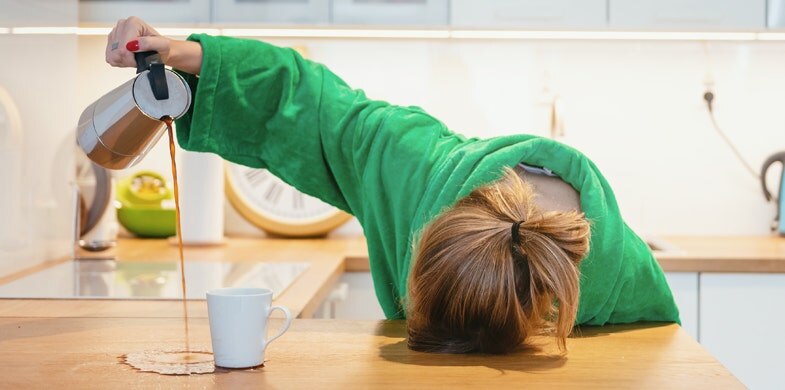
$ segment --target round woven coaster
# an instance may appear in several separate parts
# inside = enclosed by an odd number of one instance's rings
[[[124,363],[136,369],[146,372],[153,372],[168,375],[184,375],[212,373],[215,369],[213,356],[211,352],[203,351],[192,351],[188,352],[180,350],[154,350],[130,353],[121,357]]]

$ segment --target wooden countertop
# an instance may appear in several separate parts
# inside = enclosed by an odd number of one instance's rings
[[[785,273],[785,237],[773,236],[666,236],[653,241],[664,244],[664,250],[655,250],[654,254],[664,271],[669,272],[719,272],[742,273]],[[369,271],[367,249],[364,242],[359,242],[352,246],[346,257],[346,271]]]
[[[139,372],[119,362],[118,356],[126,353],[154,349],[182,347],[182,322],[162,311],[143,309],[136,302],[118,301],[110,303],[85,300],[68,301],[0,299],[0,388],[292,388],[418,388],[441,387],[481,388],[573,388],[636,389],[699,388],[715,389],[743,388],[742,384],[677,325],[645,324],[580,329],[580,336],[568,339],[569,352],[565,357],[556,354],[549,339],[534,340],[544,346],[541,351],[531,351],[502,356],[425,354],[408,350],[405,341],[405,323],[398,321],[367,321],[295,320],[291,330],[268,347],[265,367],[249,370],[219,370],[212,374],[188,376],[168,376]],[[191,345],[210,349],[209,326],[206,317],[191,319]]]
[[[195,247],[185,247],[186,260],[249,262],[310,262],[311,266],[276,299],[276,303],[289,307],[295,315],[301,318],[311,318],[344,271],[369,271],[367,248],[363,236],[339,236],[326,239],[306,239],[290,240],[286,239],[230,238],[223,246]],[[772,236],[750,237],[682,237],[672,236],[658,240],[668,245],[665,251],[655,251],[655,255],[665,271],[674,272],[768,272],[785,273],[785,238]],[[114,251],[119,260],[154,261],[178,259],[177,248],[165,240],[121,239]],[[62,259],[43,263],[9,275],[0,275],[0,285],[5,284],[69,260]],[[179,316],[178,301],[146,301],[139,309],[173,306],[169,311]],[[205,301],[193,301],[188,307],[196,317],[206,317]]]
[[[669,244],[674,249],[661,252],[654,252],[664,271],[679,272],[719,272],[742,273],[785,273],[785,237],[775,236],[770,236],[672,236],[664,237],[663,241]]]

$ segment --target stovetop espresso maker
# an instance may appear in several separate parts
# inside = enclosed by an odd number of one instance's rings
[[[157,142],[165,130],[164,118],[169,117],[176,119],[185,114],[190,106],[192,97],[190,88],[181,76],[165,67],[156,51],[135,53],[137,68],[136,77],[112,90],[87,107],[81,115],[77,130],[77,142],[90,159],[99,165],[109,169],[123,169],[133,166],[142,159]]]

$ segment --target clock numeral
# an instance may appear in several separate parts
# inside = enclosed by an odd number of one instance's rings
[[[245,172],[245,176],[253,187],[256,187],[263,183],[267,180],[269,176],[267,170],[261,170],[255,169],[253,170],[249,170]]]
[[[284,188],[283,186],[278,183],[273,183],[264,194],[265,199],[272,203],[277,203],[278,199]]]
[[[293,193],[293,208],[298,209],[303,209],[304,207],[304,197],[302,193],[296,191],[294,192]]]

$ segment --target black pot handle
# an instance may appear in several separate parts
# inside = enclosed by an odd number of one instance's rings
[[[147,51],[143,52],[135,52],[134,57],[136,61],[137,68],[136,73],[141,73],[142,71],[149,70],[148,77],[153,94],[156,100],[165,100],[169,98],[168,84],[167,84],[164,64],[160,57],[159,53],[152,51]]]

